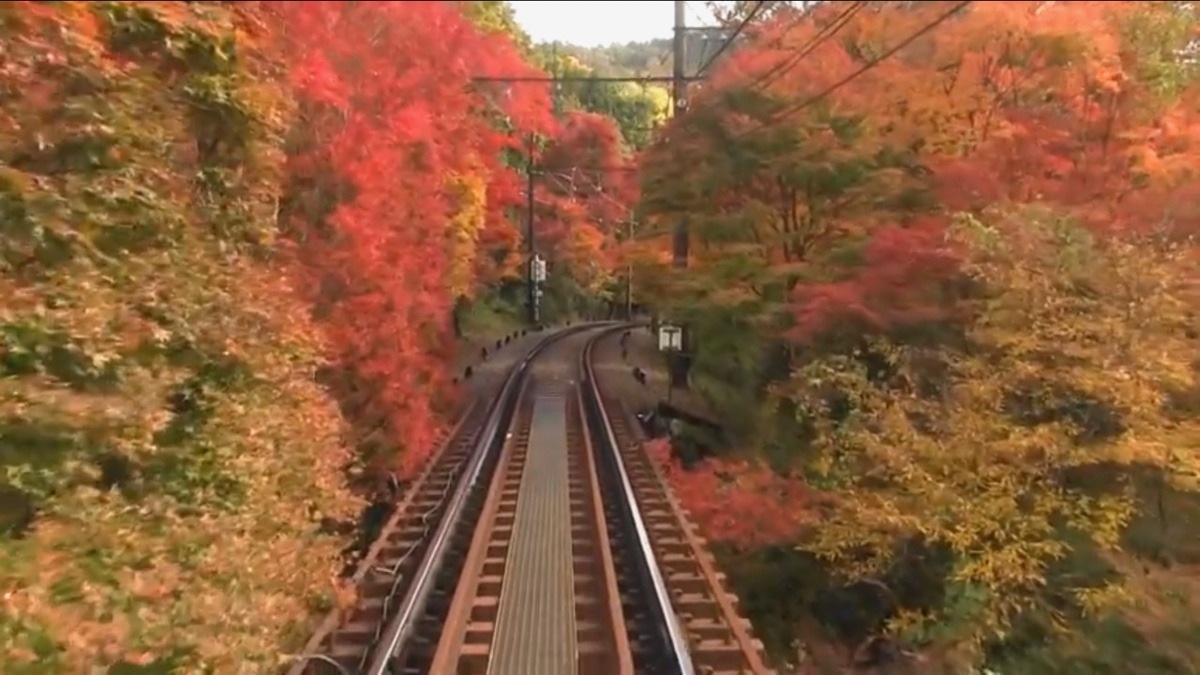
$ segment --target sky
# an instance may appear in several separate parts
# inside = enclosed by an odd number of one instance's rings
[[[669,0],[622,1],[618,0],[578,1],[527,0],[509,2],[514,9],[517,20],[535,41],[562,41],[587,47],[671,37],[673,21],[673,2]],[[690,2],[686,21],[691,25],[700,25],[703,3]]]

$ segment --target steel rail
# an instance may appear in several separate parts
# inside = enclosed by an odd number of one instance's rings
[[[669,663],[663,664],[679,675],[695,675],[696,671],[689,648],[688,641],[672,605],[670,593],[657,563],[648,530],[642,517],[633,486],[619,451],[619,445],[608,414],[604,408],[592,359],[592,350],[601,338],[631,324],[626,324],[598,333],[587,342],[581,352],[581,370],[584,375],[581,385],[589,400],[596,416],[600,432],[608,450],[605,454],[613,465],[621,487],[621,509],[635,532],[643,581],[649,586],[655,616],[662,632],[661,638],[668,650]]]
[[[517,396],[530,364],[542,351],[558,341],[583,330],[611,325],[611,321],[574,326],[550,336],[541,342],[512,367],[492,405],[469,462],[459,480],[444,514],[415,573],[411,584],[393,616],[389,618],[366,668],[360,672],[364,675],[386,675],[391,672],[392,660],[403,651],[426,608],[435,586],[437,574],[450,547],[451,540],[460,521],[471,491],[479,479],[486,461],[501,446],[516,406]]]

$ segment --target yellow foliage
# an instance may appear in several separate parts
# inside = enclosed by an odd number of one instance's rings
[[[338,409],[314,381],[322,350],[273,242],[282,125],[288,113],[278,91],[252,77],[270,71],[251,49],[233,55],[214,47],[239,30],[240,11],[196,3],[6,3],[0,23],[0,224],[0,594],[0,671],[7,673],[82,673],[125,662],[173,672],[272,672],[282,650],[298,646],[338,567],[343,540],[319,531],[320,518],[350,518],[360,504],[342,485],[341,470],[349,460]],[[138,45],[137,59],[115,59],[117,38]]]
[[[572,261],[572,278],[584,288],[593,292],[597,292],[613,279],[612,272],[602,259],[605,236],[595,225],[588,223],[576,223],[570,228],[566,244],[568,252],[567,258]]]
[[[852,578],[878,578],[903,555],[902,543],[914,540],[950,551],[956,562],[949,581],[980,604],[969,611],[969,617],[947,615],[929,618],[966,626],[958,639],[975,644],[1004,635],[1017,617],[1035,608],[1054,613],[1042,598],[1048,567],[1073,549],[1064,533],[1069,530],[1101,550],[1115,551],[1138,505],[1126,481],[1135,468],[1154,470],[1179,489],[1200,490],[1200,424],[1193,415],[1173,414],[1174,396],[1200,388],[1196,364],[1196,285],[1200,275],[1193,251],[1174,242],[1156,239],[1100,241],[1051,213],[1030,208],[1017,212],[991,212],[961,219],[954,236],[968,254],[966,273],[977,287],[964,347],[952,355],[879,341],[870,350],[887,360],[891,375],[886,383],[870,378],[859,360],[840,358],[818,360],[795,373],[792,393],[820,427],[819,460],[809,468],[814,482],[836,485],[841,505],[805,544]],[[1073,590],[1079,609],[1093,615],[1125,600],[1119,586]],[[840,425],[829,420],[828,405],[834,392],[847,397],[854,410]],[[1111,488],[1096,488],[1096,475],[1116,477]]]
[[[486,176],[476,174],[452,176],[448,179],[448,185],[458,202],[458,209],[451,221],[450,234],[450,258],[449,285],[453,297],[473,297],[474,268],[478,247],[478,239],[486,221]]]

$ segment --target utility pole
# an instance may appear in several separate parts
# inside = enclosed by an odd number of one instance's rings
[[[633,268],[632,259],[628,259],[626,267],[626,319],[631,322],[633,318]],[[627,224],[627,248],[632,245],[634,233],[634,225],[633,214],[630,212]]]
[[[562,90],[562,85],[558,69],[558,43],[556,40],[551,47],[551,61],[549,69],[550,80],[552,84],[551,94],[553,114],[557,117],[561,117],[563,113],[562,98],[561,94]]]
[[[474,76],[471,81],[480,82],[551,84],[555,113],[560,114],[562,109],[561,90],[563,83],[578,82],[596,82],[671,83],[674,101],[673,114],[678,115],[687,105],[686,91],[687,83],[701,76],[687,76],[684,71],[685,55],[684,42],[687,31],[685,23],[685,3],[677,0],[675,4],[674,67],[672,76],[595,76],[572,76],[559,74],[557,66],[557,46],[552,47],[552,62],[549,76]],[[526,237],[528,257],[527,264],[529,319],[535,325],[540,322],[540,282],[546,278],[545,262],[536,254],[534,225],[535,181],[536,167],[534,162],[535,136],[530,133],[528,144]],[[675,233],[675,266],[686,267],[688,242],[685,223]],[[678,386],[686,387],[688,361],[682,359],[682,382],[673,373],[671,382],[681,382]],[[627,311],[632,307],[631,269],[627,285]],[[689,345],[684,331],[683,345]],[[628,166],[618,170],[631,170]]]
[[[686,53],[686,3],[682,0],[674,0],[673,64],[672,77],[672,116],[677,118],[686,111],[688,104],[688,78],[685,73]],[[669,369],[669,387],[687,388],[688,384],[691,356],[691,336],[687,326],[681,326],[680,349],[673,353]],[[685,216],[675,223],[672,236],[673,266],[680,270],[687,268],[689,251],[689,227]]]
[[[673,116],[679,116],[687,108],[687,87],[688,79],[685,73],[686,45],[686,3],[682,0],[674,0],[673,64],[672,77]]]
[[[528,136],[527,146],[528,154],[526,172],[527,220],[526,239],[528,258],[526,267],[527,277],[529,315],[530,325],[537,325],[540,320],[539,293],[536,269],[536,262],[537,258],[535,236],[535,167],[534,163],[535,143],[535,135],[531,132]]]

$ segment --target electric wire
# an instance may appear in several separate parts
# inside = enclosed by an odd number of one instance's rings
[[[768,2],[764,0],[759,0],[744,19],[740,21],[730,36],[724,40],[715,52],[701,65],[697,71],[697,76],[699,76],[719,58],[732,44],[750,24],[756,16],[768,6]]]
[[[788,57],[764,72],[747,85],[748,88],[766,88],[792,70],[819,47],[833,37],[841,30],[868,4],[864,1],[857,1],[852,3],[837,16],[824,26],[805,44]],[[809,18],[809,15],[803,15],[792,25],[798,25]]]
[[[803,110],[823,100],[930,32],[948,20],[957,13],[971,4],[974,0],[965,0],[955,4],[952,8],[940,15],[936,19],[910,35],[877,57],[870,60],[862,66],[816,94],[784,108],[777,112],[766,123],[732,136],[729,140],[739,140],[752,133],[774,125]]]

